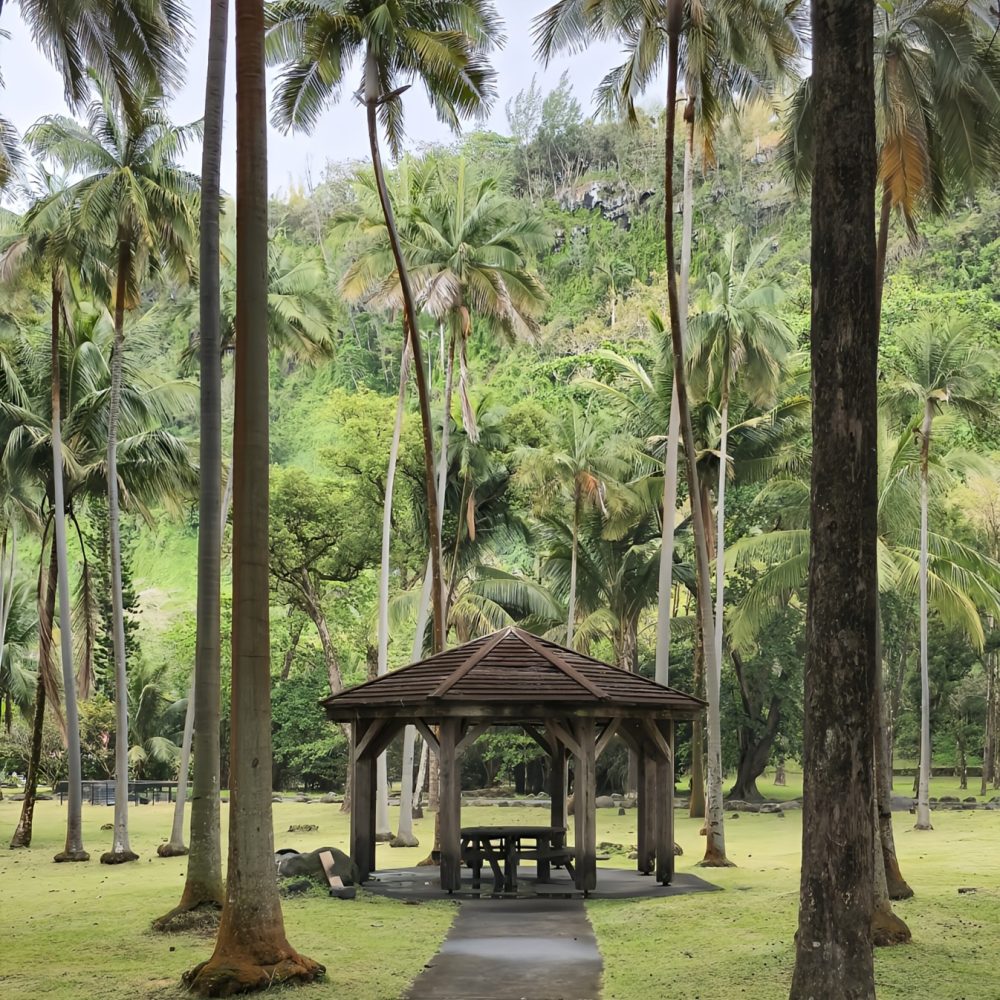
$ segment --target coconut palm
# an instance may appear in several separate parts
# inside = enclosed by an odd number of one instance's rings
[[[274,872],[271,785],[272,742],[271,738],[268,540],[269,522],[269,421],[267,298],[268,224],[266,97],[264,45],[265,22],[263,0],[236,0],[237,144],[240,150],[236,182],[238,259],[235,445],[234,451],[233,648],[231,787],[235,790],[230,808],[229,857],[224,904],[213,956],[184,976],[190,989],[197,994],[218,996],[315,979],[324,968],[294,951],[287,940]]]
[[[108,408],[108,497],[117,716],[115,821],[112,849],[101,858],[104,864],[138,859],[129,846],[127,788],[128,772],[127,745],[128,710],[121,572],[118,449],[125,310],[137,307],[147,275],[167,267],[184,278],[193,272],[191,253],[195,232],[194,201],[198,186],[196,177],[178,168],[176,160],[198,128],[173,126],[164,113],[162,99],[150,92],[140,96],[133,114],[114,104],[109,88],[97,83],[98,97],[88,105],[86,126],[63,116],[46,117],[31,128],[27,140],[38,157],[55,160],[66,170],[84,174],[63,191],[60,201],[95,239],[113,248],[115,254],[113,306],[115,335],[112,347],[110,404]]]
[[[920,441],[920,543],[919,564],[921,711],[920,769],[918,788],[916,829],[931,829],[928,795],[931,762],[928,654],[928,548],[929,470],[934,418],[947,409],[977,419],[995,419],[999,411],[996,400],[990,396],[994,374],[1000,359],[996,351],[984,346],[973,321],[963,316],[928,316],[899,335],[899,352],[889,358],[883,396],[884,404],[907,420]]]
[[[895,209],[913,237],[922,211],[942,212],[950,190],[971,191],[995,174],[1000,163],[1000,135],[996,126],[1000,109],[1000,49],[994,44],[995,18],[983,5],[956,0],[904,0],[879,6],[874,21],[876,82],[875,93],[879,168],[882,191],[878,233],[876,270],[879,290],[882,285],[891,217]],[[799,87],[790,101],[781,155],[798,187],[810,180],[815,138],[812,84],[808,78]]]
[[[36,43],[62,75],[67,104],[74,109],[82,108],[91,96],[92,81],[95,76],[113,91],[117,101],[131,111],[141,104],[141,95],[153,89],[171,90],[183,81],[183,53],[188,37],[189,21],[186,6],[179,0],[75,0],[16,0],[20,13]]]
[[[3,713],[3,727],[10,734],[15,708],[26,716],[30,715],[36,684],[37,672],[29,667],[29,647],[37,633],[38,625],[37,611],[30,586],[14,578],[16,546],[7,552],[5,543],[0,568],[3,574],[0,578],[4,588],[2,598],[2,630],[0,636],[0,709]]]
[[[494,98],[494,73],[487,60],[491,50],[502,41],[501,22],[489,0],[427,3],[423,0],[336,0],[326,3],[280,0],[268,6],[268,50],[271,63],[286,65],[276,91],[274,120],[281,127],[313,128],[326,105],[339,97],[347,74],[355,62],[361,65],[360,99],[366,109],[370,147],[379,198],[400,285],[406,337],[410,345],[423,429],[429,536],[432,562],[435,650],[444,648],[443,582],[435,484],[433,437],[428,393],[420,348],[416,302],[386,185],[378,137],[380,122],[394,156],[400,153],[404,120],[402,95],[415,79],[422,83],[439,118],[457,130],[462,117],[484,113]]]

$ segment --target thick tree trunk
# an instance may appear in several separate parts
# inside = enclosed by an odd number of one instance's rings
[[[107,464],[110,565],[112,608],[112,641],[115,666],[115,697],[116,719],[115,748],[115,796],[113,841],[111,851],[101,855],[101,864],[115,864],[136,861],[139,857],[130,849],[128,828],[129,728],[127,674],[125,646],[120,531],[119,486],[117,468],[117,447],[123,372],[124,322],[127,281],[132,262],[130,236],[120,232],[116,297],[114,313],[114,336],[111,361],[111,387],[108,414]]]
[[[54,857],[56,862],[89,861],[89,854],[84,850],[82,836],[82,770],[80,736],[75,678],[74,674],[67,544],[66,540],[61,427],[61,397],[59,343],[59,332],[61,316],[61,300],[57,280],[53,274],[52,289],[51,344],[52,377],[51,394],[52,416],[53,512],[56,583],[59,612],[60,652],[64,690],[68,767],[68,806],[65,850]],[[50,626],[54,619],[49,617]]]
[[[25,780],[24,795],[19,820],[10,844],[10,849],[30,847],[33,829],[33,815],[37,793],[38,771],[41,756],[46,698],[44,674],[45,669],[52,670],[52,627],[55,610],[57,566],[54,542],[50,551],[50,565],[47,575],[40,571],[38,599],[39,637],[39,668],[36,690],[30,750]],[[45,549],[43,540],[41,557],[43,567]]]
[[[219,909],[223,902],[220,818],[220,721],[221,705],[220,592],[222,539],[228,519],[230,496],[220,497],[222,457],[222,388],[219,266],[220,186],[229,0],[211,0],[202,161],[199,263],[200,465],[196,648],[193,683],[194,701],[194,756],[190,824],[190,848],[185,885],[178,907],[156,922],[156,926],[165,926],[173,914],[197,908]]]
[[[925,404],[925,412],[921,429],[920,527],[919,578],[920,681],[921,698],[920,715],[920,757],[915,830],[933,830],[930,816],[929,797],[929,786],[931,771],[930,696],[928,652],[928,464],[934,405],[933,401],[928,399]]]
[[[234,473],[232,739],[228,873],[224,907],[213,957],[184,977],[193,992],[203,996],[220,996],[287,983],[314,980],[325,969],[295,952],[286,938],[274,867],[271,774],[271,751],[268,512],[268,345],[267,312],[268,202],[263,0],[236,0],[237,156],[237,329]]]
[[[377,107],[383,96],[379,91],[375,54],[368,52],[365,65],[365,99],[370,147],[377,188],[391,249],[396,265],[404,307],[405,333],[410,343],[423,435],[425,484],[433,587],[432,594],[434,653],[443,650],[445,642],[444,599],[441,543],[438,516],[438,497],[434,476],[434,450],[428,388],[424,369],[415,304],[386,185],[378,140]]]
[[[705,788],[704,716],[699,716],[692,721],[690,753],[691,757],[691,790],[689,804],[689,817],[703,819],[706,811]],[[703,644],[700,630],[696,630],[694,638],[694,649],[693,692],[696,697],[704,698],[704,665]]]
[[[879,823],[877,802],[875,803],[873,852],[874,896],[871,924],[872,942],[875,947],[886,947],[909,942],[912,936],[907,924],[893,911],[889,895],[881,842],[878,832]],[[875,752],[877,760],[879,750],[876,746]]]
[[[804,714],[803,850],[796,961],[790,995],[793,1000],[868,1000],[875,997],[872,945],[874,842],[874,703],[877,661],[877,465],[876,460],[878,315],[875,274],[875,200],[876,166],[872,4],[866,0],[814,0],[812,11],[816,149],[812,194],[812,464],[809,587]]]

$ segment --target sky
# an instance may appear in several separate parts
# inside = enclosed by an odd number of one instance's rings
[[[614,44],[595,44],[583,55],[558,57],[545,69],[534,60],[530,29],[532,18],[545,8],[547,0],[497,0],[497,6],[506,23],[507,45],[493,58],[498,74],[499,97],[486,124],[497,132],[508,133],[504,108],[507,101],[529,85],[535,73],[544,92],[554,87],[565,70],[586,113],[591,113],[591,94],[606,70],[621,60]],[[269,188],[275,194],[320,181],[326,163],[368,158],[368,143],[363,110],[347,96],[325,114],[311,136],[301,133],[284,134],[269,127]],[[1,26],[12,36],[0,42],[0,64],[5,84],[0,100],[4,113],[22,133],[44,114],[66,113],[61,78],[36,49],[30,35],[20,19],[17,5],[5,4]],[[174,122],[185,123],[199,119],[203,113],[208,36],[208,5],[198,0],[190,0],[194,26],[192,44],[187,54],[187,82],[170,104]],[[405,97],[408,147],[448,141],[452,134],[437,119],[417,85]],[[223,188],[232,193],[235,181],[235,96],[231,26],[222,177]],[[188,149],[185,164],[194,172],[200,171],[200,149]],[[268,73],[272,84],[277,71]],[[348,89],[356,89],[352,80]]]

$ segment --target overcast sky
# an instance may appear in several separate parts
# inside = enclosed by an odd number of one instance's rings
[[[595,45],[582,56],[557,58],[546,70],[534,61],[530,32],[531,19],[546,6],[546,0],[498,0],[497,5],[506,22],[507,44],[493,59],[498,73],[499,99],[494,106],[488,125],[499,132],[508,132],[504,107],[508,99],[530,84],[531,76],[536,73],[544,91],[553,88],[564,70],[568,71],[577,96],[589,114],[591,93],[607,69],[618,61],[618,53],[613,45]],[[287,191],[292,184],[302,184],[309,174],[318,181],[327,162],[367,158],[368,148],[363,110],[348,98],[328,110],[312,136],[299,133],[285,134],[269,129],[270,189],[274,192]],[[5,4],[1,25],[12,35],[8,41],[0,40],[0,59],[6,90],[0,96],[3,112],[22,133],[43,114],[65,111],[60,77],[34,47],[30,35],[19,18],[17,5]],[[208,34],[208,5],[193,0],[194,39],[187,56],[188,82],[171,104],[175,122],[189,122],[202,117]],[[408,145],[449,140],[449,131],[439,123],[417,86],[406,95]],[[235,91],[233,83],[232,27],[226,103],[223,187],[232,192],[235,176]],[[188,168],[200,170],[200,148],[187,152]],[[353,79],[348,89],[356,89]]]

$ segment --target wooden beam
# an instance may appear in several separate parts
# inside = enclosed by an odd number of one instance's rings
[[[551,804],[550,809],[550,826],[566,828],[567,823],[567,792],[568,760],[566,751],[562,745],[557,744],[557,749],[550,757],[550,766],[549,787]]]
[[[576,719],[574,727],[577,745],[580,751],[576,758],[574,797],[575,842],[576,854],[575,880],[577,888],[586,893],[596,888],[596,797],[595,724],[593,719]]]
[[[654,764],[644,747],[637,754],[637,871],[647,875],[653,873],[656,847],[655,834],[655,814],[656,780]]]
[[[617,733],[622,723],[622,719],[612,719],[607,724],[601,734],[596,743],[595,756],[595,760],[599,760],[604,751],[606,750],[611,740]]]
[[[438,814],[440,829],[440,868],[441,888],[451,893],[460,888],[461,866],[461,832],[460,827],[461,783],[456,751],[461,723],[458,719],[446,719],[440,725],[439,790]]]
[[[380,719],[376,719],[370,721],[364,728],[363,734],[356,746],[356,752],[359,756],[363,757],[368,755],[370,746],[380,733],[386,724],[386,720]]]
[[[375,758],[357,751],[358,729],[362,729],[360,736],[363,742],[366,726],[362,721],[352,726],[354,748],[352,754],[352,787],[351,830],[350,839],[352,860],[358,866],[360,882],[366,881],[374,868],[375,833],[374,811],[375,801]]]
[[[581,757],[583,753],[581,746],[577,740],[575,735],[568,730],[560,721],[554,718],[550,718],[545,721],[546,728],[559,742],[563,744],[577,757]]]
[[[467,731],[463,734],[456,746],[456,754],[461,756],[470,745],[492,727],[490,723],[483,723],[469,727]]]
[[[432,751],[440,757],[440,746],[437,738],[431,729],[423,719],[417,718],[413,718],[412,723],[421,735]]]
[[[654,747],[664,759],[673,760],[672,752],[663,734],[652,719],[647,718],[643,718],[642,723],[643,731]]]
[[[668,723],[669,728],[666,738],[668,753],[656,761],[657,795],[656,826],[656,880],[664,885],[670,884],[674,876],[674,822],[673,793],[674,789],[673,740],[672,724]]]
[[[551,754],[554,747],[558,745],[558,740],[550,738],[544,733],[539,731],[535,726],[525,722],[521,727],[529,737],[533,739],[540,748],[547,754]]]
[[[434,699],[443,698],[453,686],[463,678],[504,639],[511,635],[511,628],[508,627],[483,643],[479,650],[462,663],[430,693],[429,698]]]
[[[563,673],[596,698],[603,701],[610,700],[609,695],[598,685],[593,682],[565,660],[547,649],[531,635],[522,631],[518,631],[518,638]]]
[[[644,743],[641,731],[641,726],[639,720],[635,719],[619,719],[618,735],[625,741],[630,750],[638,754],[642,751]]]

